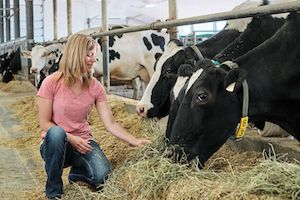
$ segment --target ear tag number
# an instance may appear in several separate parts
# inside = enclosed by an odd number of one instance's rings
[[[241,139],[245,134],[247,128],[248,122],[248,117],[242,117],[239,124],[238,123],[238,127],[235,135],[236,137],[236,139]]]

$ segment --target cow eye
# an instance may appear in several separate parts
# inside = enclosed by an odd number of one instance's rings
[[[171,69],[169,68],[168,68],[165,73],[166,74],[170,74],[171,73]]]
[[[200,93],[199,95],[198,93],[197,100],[198,102],[202,102],[206,101],[207,97],[208,97],[208,93]]]

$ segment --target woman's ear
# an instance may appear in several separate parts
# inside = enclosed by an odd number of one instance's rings
[[[243,82],[247,75],[247,71],[241,68],[233,68],[235,69],[231,69],[225,77],[224,83],[224,87],[227,91],[231,92],[235,92],[239,90],[241,87]]]

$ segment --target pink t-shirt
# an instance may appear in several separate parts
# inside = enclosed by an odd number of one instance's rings
[[[107,101],[105,90],[99,81],[93,77],[91,79],[89,88],[84,90],[78,95],[74,94],[64,83],[63,79],[56,81],[54,77],[57,72],[46,77],[43,82],[37,94],[37,96],[44,98],[49,99],[53,101],[53,106],[52,119],[53,123],[63,128],[67,132],[85,139],[93,139],[91,129],[88,123],[88,116],[93,106],[97,102]],[[44,138],[46,134],[44,131],[41,136]]]

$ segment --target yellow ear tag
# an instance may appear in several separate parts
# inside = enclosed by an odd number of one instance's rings
[[[236,136],[236,139],[238,139],[242,138],[245,134],[248,123],[248,117],[242,117],[239,124],[238,123],[238,128],[237,128],[235,136]]]

